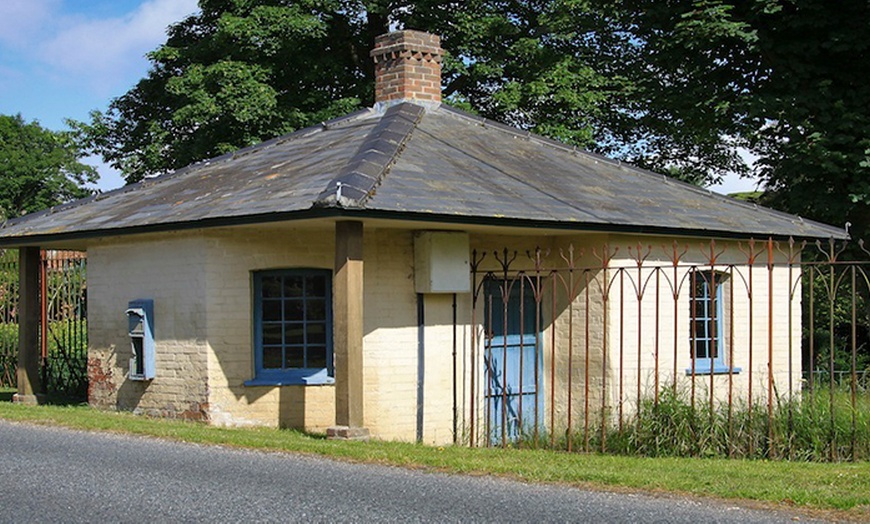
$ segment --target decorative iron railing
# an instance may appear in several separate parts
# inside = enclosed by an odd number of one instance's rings
[[[862,244],[804,243],[771,240],[697,243],[574,245],[555,241],[551,248],[526,251],[477,247],[471,261],[473,288],[467,358],[457,371],[457,384],[462,393],[456,434],[473,446],[541,446],[582,451],[835,460],[870,458],[870,276],[870,257]]]

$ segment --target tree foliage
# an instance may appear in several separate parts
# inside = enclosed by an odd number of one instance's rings
[[[870,223],[870,131],[866,21],[870,19],[867,0],[843,0],[834,7],[823,0],[550,0],[200,0],[201,12],[170,27],[167,42],[149,55],[153,68],[131,91],[113,101],[106,113],[95,112],[90,123],[77,123],[91,147],[133,181],[276,136],[373,103],[373,69],[369,54],[375,36],[397,26],[439,33],[446,51],[443,84],[446,102],[500,121],[697,183],[709,183],[730,172],[750,173],[737,148],[744,147],[759,157],[755,173],[766,181],[769,202],[792,212],[838,224],[849,220],[863,233]]]
[[[712,118],[721,118],[723,136],[731,137],[759,157],[756,174],[764,181],[767,191],[764,200],[767,204],[804,216],[839,225],[852,222],[854,236],[867,237],[870,221],[870,86],[865,80],[870,76],[870,45],[867,22],[870,17],[870,4],[864,0],[842,0],[834,4],[820,0],[751,0],[747,1],[677,0],[664,3],[653,0],[630,0],[619,3],[619,22],[639,45],[640,62],[656,74],[647,77],[653,105],[679,103],[673,97],[683,96],[686,104],[696,104],[703,119],[705,109],[713,110]],[[689,121],[682,124],[694,128],[695,122]]]
[[[819,0],[805,0],[799,3],[786,2],[777,10],[759,15],[759,49],[763,67],[771,72],[752,102],[751,109],[766,120],[751,137],[755,148],[761,156],[761,174],[771,192],[771,202],[789,211],[839,225],[852,222],[854,236],[867,239],[870,228],[870,166],[866,162],[870,152],[870,45],[868,26],[870,3],[860,0],[846,0],[833,4]]]
[[[70,132],[56,132],[45,129],[35,122],[26,123],[20,115],[13,116],[0,115],[0,218],[12,218],[88,195],[90,191],[82,187],[84,183],[97,181],[96,168],[80,163],[81,152]]]

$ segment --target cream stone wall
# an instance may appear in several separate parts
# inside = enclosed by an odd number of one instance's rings
[[[458,383],[454,381],[454,363],[458,368],[461,364],[460,345],[461,330],[458,325],[455,333],[456,345],[456,356],[454,352],[453,300],[453,294],[434,294],[426,296],[424,305],[425,331],[424,345],[425,351],[424,368],[423,441],[428,443],[441,444],[453,442],[454,386],[459,403]],[[457,319],[466,317],[458,316],[467,310],[461,308],[464,294],[458,294],[457,299]]]
[[[149,235],[94,243],[88,250],[89,356],[89,401],[94,407],[129,410],[152,415],[198,419],[208,418],[208,402],[205,275],[202,270],[207,255],[201,240],[180,235]],[[129,361],[132,354],[125,311],[129,301],[137,299],[154,299],[154,331],[156,347],[156,377],[149,381],[133,381],[128,378]]]
[[[512,275],[518,270],[532,271],[533,265],[525,253],[539,246],[548,254],[543,269],[559,269],[558,277],[549,276],[541,298],[543,328],[541,332],[543,412],[544,431],[562,435],[568,430],[575,434],[596,430],[601,424],[630,418],[636,411],[638,403],[674,386],[682,394],[707,404],[713,391],[714,405],[731,399],[735,404],[766,403],[769,394],[783,396],[799,390],[801,374],[800,322],[801,316],[799,271],[788,272],[788,255],[774,247],[774,268],[768,272],[766,244],[719,240],[711,251],[710,243],[695,239],[681,240],[675,247],[673,239],[622,235],[533,237],[473,237],[473,247],[488,253],[480,268],[502,278],[497,257],[504,258],[502,247],[509,247],[508,258],[519,253],[511,265]],[[724,332],[727,363],[741,370],[733,374],[692,374],[688,272],[693,265],[708,265],[714,256],[717,270],[726,278]],[[466,360],[460,372],[462,430],[467,439],[473,427],[477,443],[485,439],[485,373],[482,361],[485,345],[482,297],[478,299],[476,320],[463,328],[462,345]],[[770,358],[773,375],[767,374]],[[755,265],[747,264],[753,253]],[[676,269],[671,259],[679,257]]]
[[[416,294],[414,288],[412,231],[366,229],[364,235],[364,342],[363,346],[365,398],[364,410],[366,425],[374,435],[383,439],[412,441],[416,439],[418,338]]]
[[[334,390],[333,385],[291,386],[246,386],[245,382],[254,378],[253,336],[252,273],[260,270],[299,268],[332,269],[334,264],[334,231],[330,224],[318,227],[302,228],[280,227],[248,227],[207,230],[202,233],[204,248],[208,254],[203,269],[208,286],[206,294],[208,343],[209,415],[212,422],[219,425],[263,425],[298,428],[322,432],[335,421]]]
[[[245,386],[254,376],[252,320],[252,275],[255,271],[284,268],[334,268],[334,226],[328,223],[319,227],[238,227],[134,237],[124,241],[104,241],[89,248],[91,327],[90,373],[92,378],[91,403],[96,406],[129,409],[167,416],[185,416],[206,419],[217,425],[269,425],[323,431],[335,423],[335,386]],[[414,287],[412,231],[365,229],[365,264],[364,365],[366,425],[376,438],[412,441],[417,438],[418,394],[418,352],[417,297]],[[452,295],[427,295],[425,299],[424,356],[421,406],[423,441],[433,443],[451,443],[453,414],[453,322]],[[129,300],[151,297],[155,302],[157,377],[147,383],[125,379],[130,352],[124,312]]]
[[[548,430],[560,436],[568,431],[574,433],[594,425],[612,378],[608,352],[604,350],[607,344],[605,337],[607,323],[610,319],[608,305],[603,299],[609,276],[603,265],[604,246],[610,241],[606,236],[589,238],[573,237],[560,239],[559,246],[564,253],[574,246],[573,264],[563,259],[560,276],[556,278],[556,311],[545,310],[545,318],[553,319],[548,329],[555,331],[546,338],[544,364],[549,372],[546,384],[545,423]],[[568,267],[575,267],[575,272],[565,272]],[[568,307],[569,297],[575,297]]]
[[[212,421],[221,424],[275,424],[321,432],[335,423],[334,386],[294,386],[286,387],[244,386],[244,381],[253,377],[250,271],[292,267],[332,267],[334,232],[331,228],[321,230],[242,231],[230,229],[208,233],[209,256],[208,273],[209,291],[209,340],[212,350],[209,360]],[[365,424],[373,436],[380,439],[413,441],[417,438],[419,339],[414,271],[413,232],[406,230],[367,228],[364,233],[364,412]],[[424,299],[424,368],[421,413],[424,442],[438,444],[452,442],[453,398],[452,394],[453,338],[452,295],[426,295]]]
[[[611,322],[611,340],[624,340],[622,348],[610,345],[610,352],[627,354],[624,367],[614,369],[615,375],[624,377],[622,397],[617,388],[612,397],[615,406],[632,413],[636,408],[638,394],[649,399],[657,389],[676,386],[679,392],[707,402],[711,391],[716,402],[725,402],[730,396],[735,403],[767,402],[768,394],[783,396],[799,389],[801,374],[801,312],[799,271],[789,272],[787,255],[777,249],[772,250],[774,265],[770,272],[767,267],[768,253],[764,244],[756,244],[752,251],[745,242],[719,241],[712,253],[709,244],[689,241],[679,245],[678,252],[685,252],[675,269],[673,262],[673,240],[660,238],[650,240],[643,250],[651,253],[639,273],[634,261],[626,257],[616,258],[611,266],[629,268],[624,283],[616,282],[611,290],[611,303],[634,312],[621,326]],[[741,369],[737,374],[692,374],[688,272],[693,264],[708,269],[711,256],[716,256],[715,268],[723,279],[724,333],[727,366]],[[642,282],[640,322],[638,322],[636,282]],[[752,252],[756,255],[755,264],[748,265]],[[656,289],[663,307],[656,307]],[[664,267],[660,272],[649,269],[656,265]],[[624,239],[622,244],[626,249],[631,241]]]
[[[550,278],[541,298],[540,370],[541,422],[547,433],[574,432],[635,413],[637,402],[672,384],[704,401],[712,387],[715,399],[764,402],[771,383],[779,395],[800,386],[800,292],[797,270],[790,278],[785,264],[768,273],[763,246],[755,246],[761,257],[750,273],[743,244],[722,241],[717,247],[718,267],[728,274],[726,336],[730,364],[741,368],[740,374],[691,377],[688,287],[686,276],[690,265],[708,261],[697,240],[684,243],[690,246],[675,269],[669,259],[673,252],[672,239],[613,235],[504,236],[472,232],[470,245],[479,258],[477,285],[488,270],[499,276],[507,247],[512,269],[535,273],[534,249],[543,250],[542,274]],[[254,376],[252,276],[255,271],[290,268],[334,269],[334,224],[315,225],[231,227],[103,240],[89,245],[90,399],[91,405],[176,417],[203,418],[220,425],[269,425],[321,432],[335,423],[335,389],[333,385],[245,386]],[[364,318],[363,364],[365,424],[375,438],[442,444],[485,439],[483,303],[473,312],[472,293],[456,294],[455,311],[453,294],[417,295],[414,284],[413,230],[365,226]],[[125,310],[129,301],[142,298],[154,299],[157,377],[146,383],[127,379],[130,351]],[[773,355],[773,382],[768,382],[768,355]],[[644,269],[637,270],[636,256],[644,256]],[[418,307],[422,305],[424,324],[418,326]],[[776,263],[785,263],[785,255],[776,251]],[[555,283],[548,270],[559,268]],[[770,279],[775,293],[768,301]]]

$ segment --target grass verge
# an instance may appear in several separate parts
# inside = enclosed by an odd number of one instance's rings
[[[622,489],[691,495],[771,504],[809,511],[836,511],[830,514],[840,518],[863,520],[870,519],[870,463],[815,463],[662,457],[652,458],[569,453],[540,450],[471,449],[464,447],[432,447],[405,443],[332,441],[294,431],[260,428],[255,429],[219,428],[195,423],[148,418],[124,413],[101,412],[84,406],[24,406],[0,401],[0,419],[60,426],[91,431],[104,431],[163,438],[181,441],[273,451],[307,453],[354,461],[477,475],[499,475],[530,482],[559,483],[602,489]]]

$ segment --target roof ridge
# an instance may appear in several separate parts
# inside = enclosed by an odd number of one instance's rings
[[[367,135],[354,155],[327,185],[314,202],[314,207],[325,207],[336,206],[346,208],[363,208],[365,202],[380,184],[390,167],[404,148],[405,144],[415,129],[425,111],[422,106],[411,103],[399,103],[386,108],[380,121]]]

